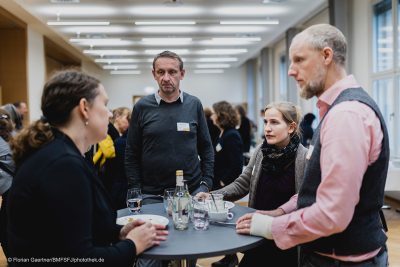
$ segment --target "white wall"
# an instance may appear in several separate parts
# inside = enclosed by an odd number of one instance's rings
[[[348,50],[351,55],[351,64],[352,68],[349,72],[354,74],[357,80],[366,91],[371,92],[371,86],[369,77],[372,69],[372,53],[371,40],[372,31],[371,20],[372,14],[370,1],[360,0],[353,0],[353,8],[352,6],[353,13],[351,17],[352,19],[352,36],[351,40],[348,40],[349,46]]]
[[[211,107],[216,101],[226,100],[232,103],[246,102],[245,87],[245,71],[243,67],[238,68],[227,69],[223,74],[195,74],[186,70],[186,74],[181,84],[181,89],[199,98],[204,107]],[[156,91],[158,88],[157,83],[154,79],[149,68],[148,72],[143,72],[139,75],[107,75],[100,78],[105,87],[110,99],[109,104],[109,108],[115,108],[121,106],[132,107],[132,97],[135,95],[146,95],[145,87],[152,87]]]
[[[40,107],[41,105],[41,98],[44,82],[45,84],[46,69],[43,38],[43,35],[37,32],[28,26],[27,31],[27,59],[28,91],[30,122],[39,119],[42,114]]]

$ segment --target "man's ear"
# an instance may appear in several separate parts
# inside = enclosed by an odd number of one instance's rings
[[[183,69],[179,72],[181,72],[181,76],[180,80],[184,80],[183,79],[185,75],[185,69]]]
[[[328,47],[324,47],[326,48],[323,48],[322,53],[323,53],[324,61],[325,65],[329,65],[332,62],[333,58],[333,52],[332,48]]]

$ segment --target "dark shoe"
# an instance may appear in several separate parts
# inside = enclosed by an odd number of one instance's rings
[[[233,267],[237,266],[239,262],[236,254],[229,254],[231,255],[226,255],[225,257],[218,261],[211,264],[212,267]]]

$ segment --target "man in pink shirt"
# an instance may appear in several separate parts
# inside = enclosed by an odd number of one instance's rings
[[[314,134],[307,157],[308,160],[304,175],[304,181],[298,195],[294,196],[290,201],[274,211],[260,211],[242,216],[237,223],[237,233],[262,236],[268,239],[273,239],[279,248],[286,249],[301,244],[300,266],[306,267],[339,266],[388,266],[388,259],[386,245],[386,237],[380,215],[380,209],[383,204],[384,191],[389,159],[389,146],[387,130],[382,116],[376,103],[358,84],[354,77],[346,74],[345,65],[347,44],[344,35],[336,28],[328,24],[313,25],[295,36],[289,50],[291,62],[288,74],[296,80],[301,96],[307,99],[317,96],[321,121]]]

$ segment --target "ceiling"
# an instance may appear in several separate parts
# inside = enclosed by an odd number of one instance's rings
[[[164,50],[176,51],[185,60],[185,68],[198,72],[211,72],[220,73],[228,68],[237,67],[256,55],[262,48],[271,44],[283,36],[286,30],[304,20],[327,5],[327,0],[16,0],[22,7],[45,23],[66,40],[93,59],[99,65],[113,74],[137,74],[150,67],[154,55]],[[106,25],[54,25],[53,24],[66,24],[101,23]]]

